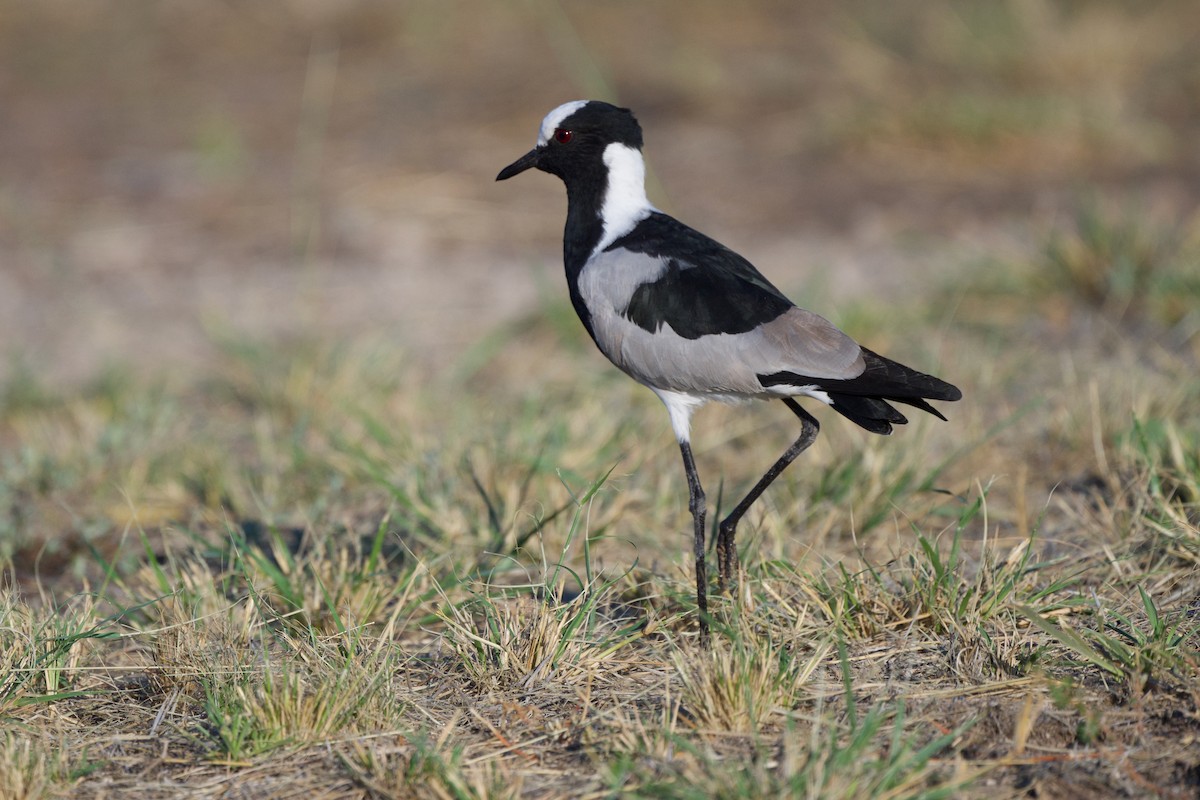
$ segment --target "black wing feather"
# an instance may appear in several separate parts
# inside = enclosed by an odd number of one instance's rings
[[[745,333],[773,320],[794,305],[743,257],[708,237],[664,214],[654,213],[635,227],[629,234],[616,240],[608,249],[623,249],[665,259],[668,268],[658,279],[641,285],[634,292],[623,315],[644,329],[655,332],[667,325],[684,338],[695,339],[705,335]]]
[[[853,379],[843,380],[816,379],[790,372],[783,372],[757,376],[764,387],[776,385],[814,385],[829,395],[834,410],[871,432],[886,434],[891,432],[893,424],[904,424],[908,420],[889,403],[896,402],[913,406],[945,420],[944,416],[925,400],[955,401],[961,399],[961,391],[956,387],[935,377],[910,368],[863,348],[865,367],[863,373]]]

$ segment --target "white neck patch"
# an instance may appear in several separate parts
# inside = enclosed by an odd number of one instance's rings
[[[562,104],[550,112],[544,119],[539,130],[539,135],[537,141],[537,146],[543,146],[547,144],[555,129],[561,126],[562,122],[589,102],[585,100],[578,100]]]
[[[603,155],[603,160],[608,169],[607,186],[600,213],[603,226],[603,235],[592,254],[599,252],[630,231],[642,220],[657,210],[648,200],[645,191],[645,167],[643,157],[640,151],[627,145],[614,142],[606,146]]]

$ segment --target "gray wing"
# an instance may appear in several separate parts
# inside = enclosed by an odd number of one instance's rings
[[[756,396],[788,393],[786,386],[765,387],[758,376],[787,372],[817,379],[848,380],[861,374],[865,366],[859,345],[823,317],[790,304],[777,304],[771,316],[732,326],[736,333],[697,333],[697,325],[662,315],[651,319],[634,298],[643,298],[669,280],[694,288],[705,282],[704,268],[666,256],[609,249],[590,260],[579,275],[579,290],[590,311],[593,334],[602,352],[631,377],[651,387],[675,391]],[[692,299],[692,311],[706,320],[728,318],[730,310],[713,310],[725,298],[737,293],[743,309],[747,292],[754,293],[757,287],[749,282],[738,288],[735,275],[723,274],[709,283],[719,288],[705,294],[702,306]],[[674,314],[688,313],[688,305],[680,304],[671,309]],[[783,298],[770,286],[771,297]]]

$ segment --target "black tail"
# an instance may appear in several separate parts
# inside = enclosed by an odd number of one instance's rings
[[[945,420],[944,416],[925,400],[957,401],[963,396],[958,388],[933,376],[912,369],[863,348],[862,352],[866,367],[863,373],[856,378],[845,380],[816,379],[788,372],[757,376],[764,387],[775,385],[815,385],[829,395],[833,409],[868,431],[881,434],[891,434],[893,424],[904,424],[908,419],[889,403],[896,402],[913,406]]]

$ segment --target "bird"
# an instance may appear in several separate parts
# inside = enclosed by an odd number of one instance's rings
[[[726,592],[739,568],[734,536],[740,520],[765,490],[817,437],[820,422],[796,400],[801,397],[819,401],[869,432],[885,435],[908,420],[892,403],[906,404],[946,420],[928,401],[957,401],[963,396],[956,386],[886,358],[862,346],[824,317],[795,305],[744,257],[653,206],[646,196],[642,128],[631,110],[598,100],[576,100],[559,105],[543,117],[534,148],[501,170],[495,180],[507,180],[532,168],[557,176],[566,185],[567,209],[563,240],[563,258],[571,303],[595,345],[619,369],[654,392],[665,405],[682,457],[689,493],[700,641],[709,645],[708,582],[705,554],[706,499],[691,447],[691,418],[696,410],[712,400],[735,404],[754,399],[779,399],[800,419],[800,435],[719,524],[715,544],[719,591]]]

